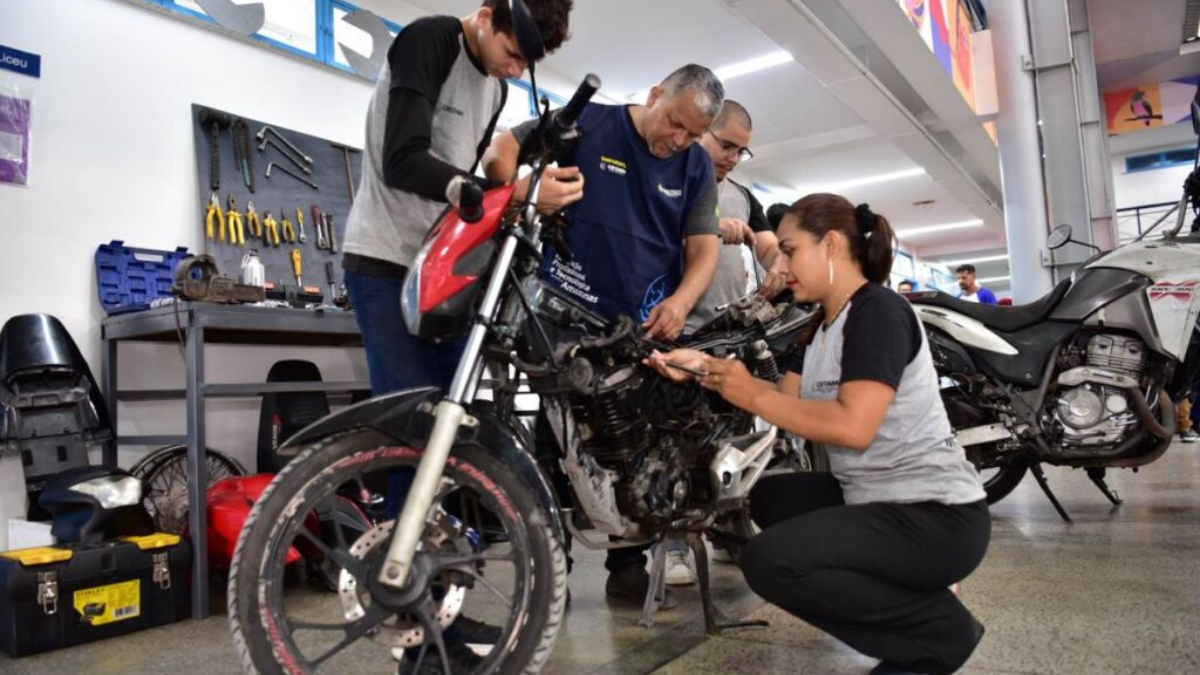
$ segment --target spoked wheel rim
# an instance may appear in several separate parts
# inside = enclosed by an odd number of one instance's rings
[[[179,534],[186,530],[188,511],[188,479],[186,446],[161,451],[163,456],[156,458],[152,457],[134,473],[143,479],[146,485],[145,504],[160,531]],[[205,449],[205,486],[210,486],[223,479],[244,474],[244,470],[233,460],[214,451]]]
[[[452,456],[427,523],[409,583],[399,591],[384,587],[377,578],[395,521],[380,522],[352,542],[347,540],[341,527],[332,527],[332,536],[321,537],[314,531],[312,514],[334,497],[337,487],[352,481],[365,492],[368,482],[378,484],[378,475],[414,468],[421,452],[405,448],[383,448],[354,455],[323,471],[293,497],[283,513],[290,514],[273,528],[259,583],[261,617],[279,661],[303,673],[396,672],[397,662],[407,654],[411,673],[432,661],[444,675],[483,675],[496,672],[515,646],[531,602],[532,567],[528,558],[520,554],[529,537],[519,514],[482,472]],[[337,566],[337,592],[316,603],[304,589],[289,588],[283,581],[289,549]],[[442,633],[466,610],[500,629],[500,640],[465,668],[451,654],[464,647],[448,644]],[[484,514],[491,514],[509,540],[490,544],[482,538]],[[368,659],[372,669],[362,667]]]

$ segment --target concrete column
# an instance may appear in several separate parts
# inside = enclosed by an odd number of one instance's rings
[[[1047,211],[1038,128],[1037,102],[1033,74],[1025,70],[1023,61],[1031,52],[1028,21],[1025,0],[991,0],[987,5],[990,28],[993,34],[998,105],[997,132],[999,145],[1005,221],[1013,298],[1015,303],[1020,304],[1035,300],[1050,291],[1053,284],[1051,273],[1041,262],[1047,233]]]

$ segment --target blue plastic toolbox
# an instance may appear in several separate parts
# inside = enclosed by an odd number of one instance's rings
[[[170,296],[174,273],[179,262],[194,255],[184,247],[169,251],[126,247],[123,241],[115,240],[96,249],[96,270],[100,303],[109,315],[148,309],[155,298]]]

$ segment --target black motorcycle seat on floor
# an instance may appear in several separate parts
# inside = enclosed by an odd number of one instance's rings
[[[1062,300],[1070,286],[1070,280],[1063,280],[1050,293],[1031,303],[1017,306],[1000,306],[976,303],[962,300],[941,292],[913,294],[909,296],[912,304],[938,307],[950,310],[974,319],[995,330],[1007,333],[1015,332],[1045,320]]]

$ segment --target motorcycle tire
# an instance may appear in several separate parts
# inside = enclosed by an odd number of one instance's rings
[[[987,495],[987,503],[991,505],[997,503],[1006,497],[1020,484],[1028,470],[1028,465],[1023,462],[1013,461],[999,468],[998,472],[984,481],[984,488]]]
[[[145,488],[143,499],[159,531],[175,534],[183,534],[187,526],[188,492],[187,445],[175,445],[165,447],[147,454],[130,469],[131,474],[143,480]],[[226,478],[246,475],[246,470],[240,462],[225,453],[210,447],[205,448],[206,487]]]
[[[232,561],[228,591],[228,613],[235,649],[247,672],[269,675],[342,672],[332,658],[322,653],[312,665],[295,640],[306,629],[304,617],[295,621],[296,634],[287,632],[291,597],[284,599],[286,570],[283,552],[302,534],[304,519],[314,505],[332,497],[343,480],[367,480],[366,470],[390,472],[417,466],[425,451],[400,445],[374,431],[360,429],[333,435],[309,445],[285,466],[255,505],[242,532]],[[454,446],[443,474],[442,489],[448,484],[478,497],[478,504],[496,508],[510,536],[507,561],[513,562],[515,587],[502,628],[504,634],[481,663],[469,670],[472,675],[536,675],[544,668],[563,620],[567,597],[565,553],[546,512],[520,478],[484,448],[470,443]],[[410,642],[376,644],[381,633],[420,614],[421,659],[427,646],[437,660],[440,637],[427,638],[446,608],[443,604],[434,617],[432,604],[449,597],[447,576],[430,577],[422,610],[389,610],[376,598],[373,584],[359,583],[351,594],[370,619],[347,616],[342,642],[333,648],[359,659],[365,649],[374,649],[372,659],[392,663],[404,648],[410,656],[418,649]],[[363,551],[360,540],[348,549],[326,551],[333,558],[357,560],[358,573],[344,566],[344,575],[367,578],[391,538],[386,535]],[[441,498],[431,514],[418,556],[426,556],[423,564],[433,564],[446,542],[429,539],[439,527],[452,520],[459,524],[459,533],[451,542],[466,540],[461,521],[446,515]],[[486,581],[466,582],[486,599]],[[487,558],[487,570],[495,573],[498,555]],[[483,562],[472,576],[482,581]],[[468,557],[484,559],[473,547]],[[477,536],[472,545],[486,547]]]

